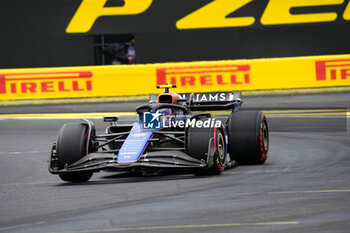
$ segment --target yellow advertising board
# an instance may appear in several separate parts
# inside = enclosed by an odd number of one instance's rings
[[[342,86],[350,86],[350,55],[330,55],[328,56],[319,56],[287,58],[218,61],[173,63],[138,65],[121,65],[51,68],[9,69],[0,69],[0,100],[25,99],[68,98],[85,97],[128,96],[149,94],[161,91],[155,89],[156,84],[178,84],[177,92],[196,92],[242,90],[261,90]]]

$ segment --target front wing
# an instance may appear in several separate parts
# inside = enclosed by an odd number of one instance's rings
[[[133,172],[145,170],[192,170],[203,169],[207,167],[207,165],[204,161],[200,161],[189,156],[183,152],[179,151],[167,151],[151,152],[143,154],[137,162],[117,162],[117,156],[112,153],[107,153],[97,152],[88,154],[78,161],[69,165],[62,169],[59,169],[58,163],[58,159],[55,153],[55,149],[53,149],[49,166],[49,171],[53,174],[73,173],[90,171],[95,172],[103,170],[110,171],[133,171]]]

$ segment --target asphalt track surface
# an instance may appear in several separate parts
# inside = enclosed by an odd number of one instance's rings
[[[48,173],[47,164],[51,142],[55,142],[59,127],[70,120],[45,119],[35,120],[0,119],[0,232],[200,232],[340,232],[350,232],[350,144],[349,113],[349,93],[330,93],[332,94],[255,97],[246,98],[246,109],[304,109],[281,114],[268,114],[270,130],[270,149],[267,164],[260,166],[240,166],[227,170],[221,176],[199,177],[191,175],[174,175],[141,177],[126,173],[96,173],[89,183],[82,184],[69,184],[60,181],[58,177]],[[132,111],[137,102],[131,103],[118,103],[42,106],[0,107],[0,114],[18,113],[59,112],[89,112]],[[100,120],[93,119],[101,134],[106,124]],[[314,109],[328,108],[320,111]]]

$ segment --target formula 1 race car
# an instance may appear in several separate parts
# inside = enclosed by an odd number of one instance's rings
[[[268,126],[264,114],[259,111],[239,111],[242,104],[242,97],[241,92],[222,92],[188,93],[180,94],[169,92],[169,87],[176,87],[176,85],[163,85],[156,88],[165,88],[165,92],[158,95],[151,95],[149,103],[136,107],[137,116],[124,119],[116,117],[104,117],[104,121],[110,124],[103,135],[96,135],[95,125],[89,120],[84,119],[80,122],[68,123],[63,125],[59,132],[57,142],[53,143],[49,163],[49,173],[58,174],[62,180],[70,182],[84,182],[89,180],[94,172],[101,171],[126,171],[144,174],[158,174],[164,171],[172,171],[188,173],[193,173],[197,175],[213,175],[220,174],[223,170],[236,164],[263,164],[267,158],[269,142]],[[231,112],[228,116],[213,118],[210,113],[205,113],[201,111],[217,111],[220,110],[227,110]]]

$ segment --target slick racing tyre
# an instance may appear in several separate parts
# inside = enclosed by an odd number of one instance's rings
[[[86,124],[78,123],[68,123],[63,125],[59,132],[57,143],[57,155],[59,162],[60,169],[62,169],[66,166],[71,164],[79,160],[87,154],[86,147],[87,143],[88,131],[88,127]],[[88,181],[91,177],[93,173],[91,172],[80,172],[78,173],[73,173],[59,174],[60,178],[64,181],[71,182],[84,182]]]
[[[229,152],[231,160],[234,160],[240,164],[252,165],[265,163],[267,157],[269,145],[269,136],[268,127],[265,115],[259,111],[243,111],[239,112],[232,112],[228,120],[228,128]]]
[[[209,162],[207,161],[209,144],[212,138],[213,145],[210,145],[214,148],[213,161],[210,166],[206,169],[198,171],[194,174],[199,175],[217,175],[221,174],[224,169],[225,158],[226,154],[226,147],[225,138],[223,133],[223,129],[219,128],[205,128],[189,127],[187,134],[187,154],[192,157],[199,160]],[[207,119],[201,119],[202,122]]]

